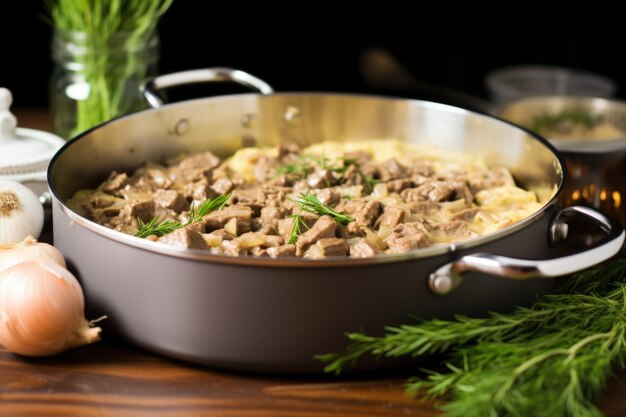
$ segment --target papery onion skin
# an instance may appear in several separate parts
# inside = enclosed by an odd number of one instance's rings
[[[44,213],[43,208],[36,194],[27,187],[18,182],[0,179],[0,244],[14,244],[20,242],[27,236],[31,235],[37,238],[41,233],[44,221]]]
[[[0,273],[0,344],[15,353],[27,356],[46,356],[58,354],[68,349],[98,341],[101,330],[99,327],[90,327],[90,323],[84,318],[84,296],[78,280],[66,269],[49,259],[41,258],[14,265]]]
[[[53,246],[43,242],[38,242],[34,237],[29,235],[21,242],[17,244],[7,246],[6,250],[0,250],[0,272],[14,265],[30,260],[44,257],[52,260],[66,269],[66,263],[63,255],[58,249]]]

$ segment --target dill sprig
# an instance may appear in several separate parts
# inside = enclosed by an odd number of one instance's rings
[[[286,217],[289,218],[293,218],[294,222],[291,230],[289,238],[287,244],[295,244],[298,238],[301,234],[303,229],[308,230],[309,228],[302,218],[302,215],[298,214],[293,214]]]
[[[388,357],[409,356],[418,357],[436,353],[449,353],[444,370],[425,370],[425,376],[410,379],[405,388],[409,394],[448,400],[437,406],[449,417],[519,416],[548,417],[566,416],[601,417],[600,413],[593,403],[603,391],[614,369],[626,368],[626,259],[620,259],[575,275],[557,293],[543,296],[530,308],[518,308],[511,314],[491,314],[484,318],[457,317],[453,320],[429,320],[410,325],[387,328],[384,337],[373,337],[360,333],[348,333],[348,338],[353,342],[344,353],[317,355],[318,359],[327,362],[326,371],[338,373],[365,354]]]
[[[289,199],[300,206],[301,210],[320,215],[320,216],[327,215],[334,219],[338,223],[345,225],[355,220],[354,218],[345,213],[337,211],[331,207],[323,204],[319,200],[314,194],[301,192],[299,198]]]
[[[208,199],[202,203],[198,209],[196,210],[193,204],[191,205],[188,220],[184,223],[173,220],[165,220],[159,221],[158,216],[153,217],[150,221],[145,223],[137,216],[138,231],[133,236],[143,238],[153,235],[160,237],[176,230],[197,222],[201,220],[206,215],[213,211],[219,210],[224,207],[232,193],[227,194],[218,196],[212,199]]]

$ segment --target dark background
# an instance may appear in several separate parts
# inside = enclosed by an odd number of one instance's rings
[[[618,2],[572,1],[568,2],[532,1],[517,2],[475,1],[402,2],[350,3],[293,2],[271,7],[265,4],[251,8],[239,3],[220,4],[204,1],[176,0],[159,25],[161,44],[159,71],[163,73],[212,66],[228,66],[246,70],[266,80],[278,91],[332,91],[389,94],[446,101],[446,97],[407,87],[399,90],[374,85],[362,76],[362,58],[364,51],[377,47],[392,53],[419,81],[486,98],[485,76],[492,69],[506,65],[541,64],[564,66],[600,73],[613,79],[619,85],[618,98],[626,94],[626,65],[624,57],[624,23]],[[17,107],[47,107],[48,84],[52,66],[50,51],[51,28],[44,20],[43,1],[4,2],[0,17],[0,40],[3,50],[0,56],[0,86],[10,87]]]

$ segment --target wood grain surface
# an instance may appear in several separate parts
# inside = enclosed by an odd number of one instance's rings
[[[431,417],[439,415],[432,403],[406,397],[403,391],[403,384],[407,378],[418,373],[415,368],[383,373],[370,373],[357,376],[337,377],[330,375],[293,377],[232,372],[193,365],[162,357],[131,346],[122,341],[105,338],[99,343],[70,351],[55,357],[34,359],[17,356],[0,347],[0,417],[145,417],[255,416],[262,417],[323,417],[353,416],[372,417],[410,416]],[[598,401],[605,417],[626,417],[626,373],[621,372],[610,382],[606,395]],[[45,111],[18,112],[20,126],[46,129],[50,126]],[[51,241],[51,227],[47,224],[42,240]]]

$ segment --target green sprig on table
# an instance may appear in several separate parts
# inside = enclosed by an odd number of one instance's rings
[[[338,373],[365,354],[390,357],[408,356],[419,357],[437,353],[448,353],[444,370],[425,370],[426,376],[410,379],[405,387],[409,394],[444,400],[438,407],[449,417],[523,416],[544,417],[572,416],[581,417],[602,417],[594,405],[615,370],[626,368],[626,259],[620,259],[575,275],[556,293],[542,296],[531,308],[518,308],[511,314],[491,314],[485,318],[457,317],[453,320],[426,320],[415,324],[388,328],[384,337],[374,337],[359,333],[348,333],[348,338],[353,342],[345,352],[318,355],[318,359],[327,362],[326,371]]]
[[[172,4],[173,0],[46,0],[53,29],[82,35],[80,46],[86,46],[86,52],[78,54],[75,58],[83,67],[82,73],[90,87],[89,95],[86,99],[77,101],[77,120],[75,128],[71,135],[77,134],[111,118],[121,115],[124,109],[123,94],[127,79],[132,76],[141,78],[146,75],[147,65],[134,55],[119,53],[119,50],[141,50],[141,44],[146,45],[153,34],[160,18]]]

